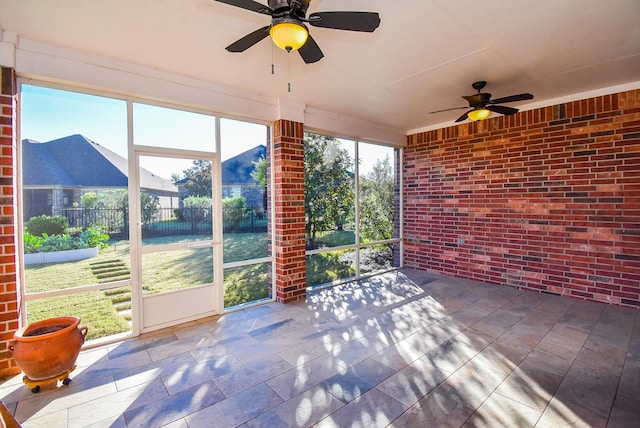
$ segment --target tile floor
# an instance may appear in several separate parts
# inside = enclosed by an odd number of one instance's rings
[[[460,426],[559,427],[563,426],[640,427],[640,311],[439,276],[411,270],[403,270],[311,294],[306,302],[287,305],[272,303],[131,340],[81,352],[71,385],[33,395],[17,376],[0,384],[0,396],[24,427],[284,427],[431,427]]]

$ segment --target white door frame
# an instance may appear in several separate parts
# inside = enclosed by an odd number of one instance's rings
[[[223,295],[222,214],[220,161],[218,153],[130,145],[130,166],[129,183],[130,231],[132,298],[132,333],[135,335],[222,313],[224,309]],[[212,162],[212,205],[213,227],[211,240],[179,244],[170,244],[148,248],[142,247],[142,216],[140,204],[140,156],[174,157],[188,159],[208,160]],[[142,295],[142,255],[147,252],[209,246],[213,248],[213,283],[163,293]]]

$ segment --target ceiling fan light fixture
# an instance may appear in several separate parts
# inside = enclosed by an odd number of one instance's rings
[[[483,109],[475,109],[469,112],[468,115],[469,118],[474,121],[478,121],[486,119],[490,116],[491,112],[490,110],[482,108]]]
[[[275,23],[270,29],[269,33],[275,45],[279,47],[279,48],[288,52],[293,50],[297,50],[303,46],[306,42],[308,37],[308,29],[302,24],[293,20],[282,20],[282,21]]]

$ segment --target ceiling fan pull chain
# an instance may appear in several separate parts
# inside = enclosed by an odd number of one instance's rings
[[[291,91],[290,72],[290,51],[287,51],[287,71],[288,89],[289,94]]]
[[[290,59],[289,53],[291,52],[287,52],[287,71],[288,89],[289,94],[291,91],[290,72]]]

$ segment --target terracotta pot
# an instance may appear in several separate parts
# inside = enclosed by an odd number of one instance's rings
[[[73,316],[62,316],[35,322],[21,328],[15,332],[13,340],[9,342],[9,347],[17,364],[28,378],[35,381],[54,378],[63,374],[73,368],[88,331],[87,327],[78,328],[81,319]]]

